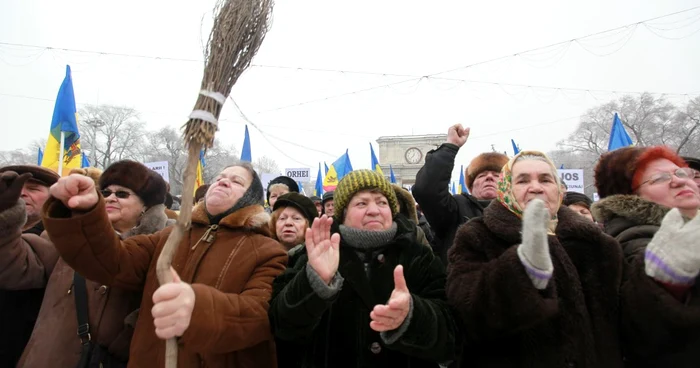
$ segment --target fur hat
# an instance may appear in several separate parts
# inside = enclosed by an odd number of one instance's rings
[[[94,182],[96,186],[98,185],[100,177],[102,173],[102,170],[92,167],[88,167],[84,168],[72,168],[69,174],[78,174],[90,177]]]
[[[467,187],[471,192],[475,178],[481,173],[485,171],[492,171],[500,173],[503,167],[510,159],[505,155],[497,152],[487,152],[479,155],[472,160],[466,170],[465,177]]]
[[[287,176],[279,176],[269,181],[266,192],[266,200],[269,204],[270,190],[271,186],[275,184],[283,184],[288,187],[290,192],[299,192],[299,188],[297,183],[291,178]]]
[[[399,206],[399,212],[411,220],[416,224],[419,222],[415,200],[409,191],[402,187],[396,184],[391,184],[392,189],[393,188],[397,198]]]
[[[334,220],[338,223],[342,223],[344,219],[344,212],[352,197],[359,191],[371,189],[375,189],[381,192],[387,199],[392,212],[392,216],[397,214],[399,210],[398,201],[395,193],[388,180],[382,175],[374,171],[365,169],[352,171],[343,177],[337,186],[334,192]]]
[[[689,167],[697,171],[700,171],[700,158],[696,158],[685,156],[680,157],[687,163]]]
[[[166,183],[160,175],[139,162],[128,160],[123,160],[111,164],[102,174],[99,180],[99,186],[101,190],[111,185],[119,185],[130,189],[136,193],[143,202],[146,207],[151,207],[165,202],[166,192]]]
[[[57,182],[59,178],[58,174],[51,170],[47,168],[36,165],[12,165],[0,168],[0,173],[8,171],[13,171],[20,175],[27,173],[31,173],[32,175],[31,181],[37,182],[41,184],[46,186],[50,186]]]
[[[655,160],[664,158],[671,161],[680,167],[688,167],[687,163],[672,150],[665,146],[653,146],[651,147],[626,147],[614,150],[606,153],[601,156],[594,170],[595,185],[601,199],[611,195],[624,194],[628,195],[634,194],[634,190],[638,187],[642,179],[641,175],[648,164]]]
[[[586,208],[590,209],[592,202],[591,198],[582,193],[574,192],[569,191],[565,193],[564,198],[562,203],[565,207],[574,204],[580,204],[585,205]]]
[[[313,201],[301,194],[294,192],[290,192],[279,197],[275,203],[273,209],[275,211],[280,208],[291,206],[300,211],[308,221],[309,228],[314,220],[319,214]]]

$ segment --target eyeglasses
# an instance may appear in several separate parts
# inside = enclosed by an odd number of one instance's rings
[[[664,184],[669,182],[672,180],[672,176],[675,176],[680,179],[692,179],[695,175],[694,170],[690,168],[686,167],[677,169],[673,172],[664,172],[655,174],[647,180],[641,183],[637,188],[641,187],[643,185],[648,183],[650,185]]]
[[[131,193],[126,191],[120,190],[116,191],[112,191],[108,189],[105,189],[101,191],[101,193],[105,199],[109,197],[113,194],[115,194],[117,198],[124,199],[128,198],[131,194]]]

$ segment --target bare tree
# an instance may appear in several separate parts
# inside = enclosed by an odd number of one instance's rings
[[[262,156],[253,162],[253,166],[258,173],[270,173],[275,174],[281,172],[280,168],[274,160],[266,156]]]
[[[81,134],[81,144],[83,149],[88,152],[91,165],[100,168],[105,168],[115,161],[137,157],[144,140],[143,122],[140,121],[138,112],[132,108],[107,105],[88,105],[79,111],[80,118],[79,127]]]

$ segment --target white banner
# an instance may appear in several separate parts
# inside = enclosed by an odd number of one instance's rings
[[[310,177],[311,173],[310,172],[310,168],[288,168],[284,170],[284,175],[289,177],[298,182],[309,182],[311,181]]]
[[[169,183],[169,172],[168,161],[160,161],[158,162],[154,162],[144,163],[145,166],[161,175],[165,181]]]
[[[585,194],[584,189],[585,189],[584,182],[584,169],[558,169],[558,174],[567,187],[567,191],[576,192]]]

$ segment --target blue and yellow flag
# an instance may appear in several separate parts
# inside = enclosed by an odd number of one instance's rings
[[[613,123],[609,140],[608,151],[612,151],[616,149],[633,145],[633,143],[630,137],[626,131],[623,124],[620,119],[617,113],[615,113]]]
[[[204,154],[204,150],[201,150],[199,160],[197,165],[196,178],[194,188],[195,193],[197,192],[196,191],[200,186],[205,184],[203,177],[203,168],[205,165]]]
[[[345,154],[331,164],[323,181],[323,190],[327,192],[330,191],[334,191],[339,182],[345,175],[353,170],[349,157],[347,148]]]
[[[396,179],[393,170],[393,168],[390,163],[390,181],[393,185],[394,184],[396,183]]]
[[[321,197],[323,193],[323,180],[321,168],[321,164],[319,162],[319,166],[316,181],[314,192],[315,197],[316,196]]]
[[[466,193],[470,193],[469,192],[466,185],[465,180],[463,166],[464,165],[460,166],[460,179],[459,183],[458,190],[457,189],[458,194]]]
[[[454,180],[452,183],[451,192],[453,195],[457,194]]]
[[[372,170],[377,172],[382,175],[383,175],[383,173],[378,160],[376,156],[372,146],[370,142],[371,156],[371,168]]]
[[[51,125],[50,132],[45,148],[41,166],[46,167],[56,172],[61,176],[66,175],[74,168],[80,168],[82,163],[82,153],[80,145],[80,136],[78,131],[76,106],[70,66],[67,65],[65,77],[60,87],[55,104]],[[63,148],[61,145],[63,135]],[[62,172],[58,172],[61,166]]]

